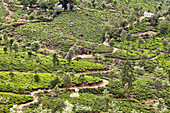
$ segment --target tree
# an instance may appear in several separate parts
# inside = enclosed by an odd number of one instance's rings
[[[7,54],[7,50],[8,50],[6,46],[3,48],[3,49],[5,53],[6,54]]]
[[[114,77],[117,78],[118,78],[118,74],[120,74],[116,71],[118,71],[118,68],[116,66],[112,65],[110,67],[109,77],[110,77],[112,81]]]
[[[69,2],[69,0],[60,0],[60,4],[61,3],[63,8],[65,9],[63,10],[67,10],[68,9],[67,5]]]
[[[161,98],[160,97],[154,105],[153,104],[155,112],[156,113],[164,113],[167,109],[163,99]]]
[[[56,111],[60,111],[60,113],[63,113],[63,109],[65,106],[64,102],[65,104],[65,100],[63,99],[57,98],[55,102],[55,105],[52,109],[52,113],[56,113]]]
[[[97,63],[99,59],[97,55],[94,56],[95,63]]]
[[[168,58],[170,54],[170,45],[168,45],[166,53],[167,51],[168,54]]]
[[[119,45],[119,49],[120,47],[121,51],[124,49],[124,45],[123,42],[120,42]]]
[[[1,35],[0,38],[0,44],[1,46],[2,37]]]
[[[38,71],[39,70],[37,66],[35,66],[33,72],[36,74]]]
[[[79,76],[78,79],[79,83],[81,83],[81,87],[85,86],[84,85],[85,79],[85,75],[83,74]]]
[[[12,52],[12,45],[14,41],[12,38],[9,40],[10,46],[9,44],[10,48],[10,52]]]
[[[128,34],[127,33],[125,30],[123,30],[120,35],[121,37],[122,43],[125,39],[126,40]]]
[[[115,43],[114,39],[113,38],[109,41],[109,45],[112,47]]]
[[[154,71],[156,72],[154,73],[158,76],[164,75],[163,74],[164,71],[163,68],[160,68],[157,66]]]
[[[4,33],[3,38],[5,42],[6,45],[8,37],[8,36],[9,35],[5,34]]]
[[[35,82],[39,82],[40,80],[40,78],[38,74],[35,74],[34,78]]]
[[[145,72],[144,67],[136,66],[134,68],[135,73],[140,74],[138,75],[143,75]]]
[[[53,62],[54,68],[57,61],[57,65],[59,65],[59,61],[58,57],[56,53],[54,53],[52,57],[53,57],[53,61],[52,59]]]
[[[74,52],[74,50],[72,49],[70,49],[67,55],[67,61],[69,62],[69,66],[70,65]]]
[[[12,72],[9,73],[11,80],[12,80],[15,74]]]
[[[50,85],[52,89],[53,88],[59,83],[61,83],[61,82],[58,76],[54,75],[56,76],[53,78],[54,79],[50,81]]]
[[[65,86],[66,90],[67,92],[68,90],[68,89],[71,85],[71,78],[70,73],[66,73],[64,77],[64,81],[63,85]]]
[[[168,46],[168,42],[165,38],[162,42],[162,43],[164,46],[164,52],[166,49],[167,44]]]
[[[74,53],[75,55],[76,45],[76,44],[70,48],[67,54],[67,61],[69,62],[69,66],[70,65],[73,55]]]
[[[170,68],[168,68],[167,71],[168,76],[169,80],[170,83]]]
[[[45,9],[45,12],[48,7],[48,6],[50,0],[38,0],[37,2],[42,9]]]
[[[136,34],[131,34],[131,40],[134,42],[138,37]]]
[[[14,43],[13,41],[12,47],[15,52],[15,57],[16,55],[16,54],[19,50],[19,44],[16,40]]]
[[[37,3],[37,0],[29,0],[29,3],[30,7],[31,7]],[[26,0],[24,0],[24,1],[25,1]]]
[[[105,39],[109,39],[110,37],[110,36],[106,31],[105,35]]]
[[[56,95],[58,95],[62,92],[60,92],[60,89],[57,84],[52,90]]]
[[[40,65],[42,60],[41,57],[37,55],[36,60],[37,66],[39,66],[39,63]]]
[[[40,45],[38,41],[35,41],[31,43],[32,50],[36,52],[38,51],[39,48],[40,50]]]
[[[156,37],[153,33],[152,36],[153,42],[155,42]]]
[[[128,23],[127,19],[125,19],[120,23],[122,27],[125,27]]]
[[[122,73],[121,76],[122,74],[121,79],[123,87],[126,83],[128,83],[128,87],[131,88],[132,86],[132,82],[133,82],[135,78],[134,79],[133,69],[129,61],[127,59],[126,63],[125,63],[121,73]]]
[[[67,4],[71,5],[70,6],[71,11],[73,8],[73,6],[76,2],[76,0],[60,0],[61,5],[62,3],[62,8],[63,6],[65,11],[66,10],[68,9]]]
[[[76,0],[69,0],[70,9],[73,10],[73,7],[75,6],[73,6],[76,2]]]
[[[25,6],[26,8],[29,4],[29,0],[19,0],[21,4]]]
[[[138,47],[142,46],[140,45],[144,43],[144,40],[140,37],[139,36],[138,45],[139,43]]]
[[[162,20],[164,21],[161,21],[159,25],[160,31],[160,33],[165,34],[167,34],[169,30],[168,29],[170,25],[170,23],[166,20]]]

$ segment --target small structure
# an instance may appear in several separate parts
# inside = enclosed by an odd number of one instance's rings
[[[144,11],[146,12],[144,12],[144,17],[151,17],[155,14],[148,12]]]
[[[18,19],[20,20],[17,20],[17,22],[29,22],[29,20],[22,19]]]
[[[159,17],[160,20],[165,20],[165,17]]]

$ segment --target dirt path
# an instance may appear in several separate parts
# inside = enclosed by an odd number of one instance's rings
[[[113,47],[113,49],[112,53],[116,52],[116,51],[121,49]]]
[[[9,12],[9,15],[8,15],[4,18],[9,21],[14,21],[14,18],[10,17],[15,13],[13,12],[10,10],[9,11],[8,4],[4,2],[5,9]]]
[[[95,56],[91,55],[87,55],[86,54],[82,55],[78,55],[72,58],[73,61],[74,59],[75,61],[76,57],[85,58],[93,58]]]
[[[150,31],[146,31],[148,32],[144,32],[140,33],[141,32],[135,33],[135,34],[139,36],[143,35],[147,33],[151,36],[154,35],[158,34],[156,33],[158,32]]]
[[[38,102],[38,96],[37,98],[36,93],[38,93],[44,91],[49,91],[47,92],[53,91],[51,89],[49,90],[39,90],[32,92],[31,91],[31,96],[33,96],[33,101],[23,104],[21,104],[17,105],[17,109],[18,109],[22,110],[24,107],[28,106],[33,103]],[[79,87],[74,87],[68,88],[72,90],[77,88],[81,89],[86,88],[95,88],[102,87],[106,87],[106,85],[110,82],[108,80],[102,79],[104,80],[100,83],[93,86],[89,86]],[[60,88],[60,90],[64,90],[67,88]]]
[[[17,109],[23,109],[23,107],[28,106],[31,104],[36,103],[34,102],[38,102],[38,98],[35,94],[40,92],[44,90],[39,90],[37,91],[31,92],[31,96],[33,96],[33,101],[23,104],[17,105]]]
[[[109,39],[107,39],[102,43],[105,45],[109,46],[109,45],[108,42],[109,44]]]
[[[156,56],[146,59],[147,60],[152,60],[152,59],[156,60],[157,57],[161,54],[163,53],[161,53]],[[115,58],[111,58],[109,59],[118,60],[123,60],[121,61],[126,60],[128,59]],[[134,59],[129,59],[129,61],[140,61],[144,59],[140,59],[136,60],[135,59],[133,60]]]
[[[102,73],[106,73],[110,70],[107,71],[103,70],[105,71],[101,70],[103,71],[100,70],[98,71],[87,71],[83,73],[76,73],[75,75],[87,74],[92,73],[100,73],[98,72]]]

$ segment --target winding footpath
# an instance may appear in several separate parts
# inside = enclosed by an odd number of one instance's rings
[[[29,105],[34,103],[39,101],[38,100],[39,98],[35,95],[38,93],[43,92],[41,91],[46,91],[50,92],[53,90],[50,89],[48,90],[39,90],[31,92],[31,96],[33,96],[33,101],[23,104],[21,104],[17,105],[17,109],[18,109],[22,110],[24,107],[29,106]],[[103,81],[102,82],[92,86],[76,87],[74,87],[68,88],[72,90],[73,90],[77,88],[79,89],[90,88],[106,87],[106,85],[110,82],[107,80],[103,79]],[[60,90],[64,90],[67,88],[60,88]]]
[[[10,17],[15,13],[13,12],[10,10],[9,11],[8,4],[4,2],[3,3],[5,8],[9,13],[10,14],[6,16],[5,19],[9,21],[14,21],[14,18]]]

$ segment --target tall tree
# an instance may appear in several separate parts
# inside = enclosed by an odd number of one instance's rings
[[[133,82],[135,78],[134,79],[133,68],[128,60],[127,60],[125,64],[124,65],[123,70],[122,68],[122,72],[121,76],[122,74],[121,79],[123,87],[126,83],[128,83],[128,87],[131,88],[132,86],[132,82]]]
[[[117,78],[118,76],[118,71],[117,73],[118,69],[116,66],[112,65],[110,67],[109,77],[110,77],[112,81],[114,77]]]
[[[12,38],[9,40],[10,52],[12,52],[12,45],[14,41]]]
[[[121,49],[121,53],[124,48],[124,43],[122,42],[119,43],[119,48]]]
[[[73,56],[75,53],[76,48],[76,44],[72,46],[69,50],[67,54],[67,60],[69,63],[70,64]]]
[[[126,40],[128,34],[127,34],[126,30],[123,30],[120,35],[121,37],[122,43],[125,39]]]
[[[85,86],[84,85],[85,79],[85,75],[83,74],[78,77],[78,81],[81,83],[81,87]]]
[[[138,47],[140,47],[143,42],[144,44],[144,42],[143,38],[139,37],[138,44],[139,44]]]
[[[57,61],[57,66],[59,64],[59,60],[57,54],[55,52],[52,57],[53,57],[53,61],[52,59],[53,62],[54,68]]]
[[[15,52],[15,57],[16,55],[16,54],[19,50],[19,44],[16,40],[14,43],[13,41],[12,47]]]
[[[168,42],[165,38],[162,42],[162,43],[164,46],[164,52],[166,49],[167,44],[168,46]]]
[[[68,89],[71,85],[71,78],[70,73],[66,73],[64,77],[64,83],[63,83],[66,89],[67,92],[68,90]]]

